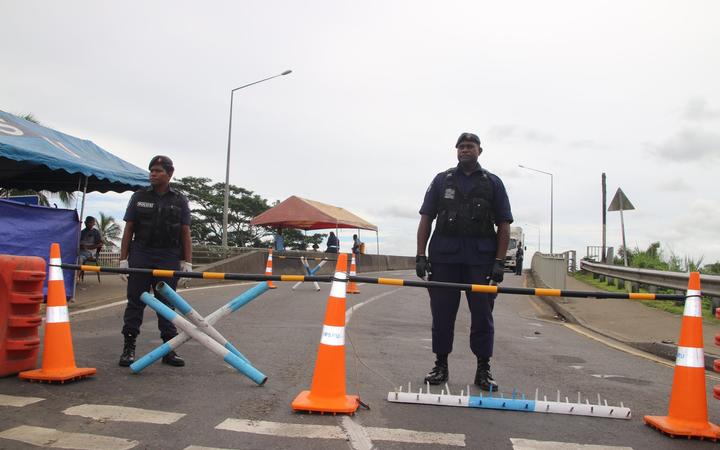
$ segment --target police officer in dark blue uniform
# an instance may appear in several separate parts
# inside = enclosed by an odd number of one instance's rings
[[[126,224],[122,240],[120,254],[120,268],[157,268],[171,270],[192,271],[192,251],[190,231],[190,213],[188,201],[184,195],[171,188],[169,183],[174,171],[172,160],[166,156],[160,155],[153,157],[149,165],[151,187],[135,192],[129,202],[124,218]],[[158,282],[163,281],[175,290],[178,278],[159,278],[144,274],[130,274],[129,277],[122,275],[128,281],[127,292],[128,301],[124,315],[124,325],[122,331],[124,338],[124,347],[119,362],[119,366],[129,366],[134,362],[136,339],[140,332],[145,304],[140,299],[140,295],[154,287]],[[167,342],[178,334],[174,325],[158,314],[158,325],[163,341]],[[163,357],[162,362],[174,366],[185,366],[185,361],[172,351]],[[156,297],[171,307],[167,301],[156,293]]]
[[[513,219],[507,193],[500,178],[482,168],[477,160],[482,151],[478,136],[471,133],[462,133],[456,143],[458,165],[436,175],[426,193],[420,212],[421,217],[417,234],[416,272],[419,277],[437,281],[479,284],[499,283],[503,281],[505,256],[509,241],[509,229]],[[432,322],[432,349],[436,356],[435,367],[426,375],[425,382],[435,385],[445,383],[449,377],[448,356],[452,351],[455,321],[460,301],[460,291],[443,288],[429,288]],[[471,312],[470,348],[477,358],[477,368],[474,383],[484,390],[497,390],[498,386],[490,373],[490,358],[493,353],[494,327],[492,312],[496,295],[466,292],[467,301]],[[432,223],[437,218],[436,224],[429,247],[429,257],[425,254]]]

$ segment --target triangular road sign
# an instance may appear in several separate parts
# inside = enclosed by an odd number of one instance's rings
[[[609,211],[634,210],[635,208],[623,192],[621,188],[618,188],[608,208],[608,212]]]

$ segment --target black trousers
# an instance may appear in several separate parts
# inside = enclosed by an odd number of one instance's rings
[[[517,258],[516,261],[515,273],[516,275],[520,275],[522,274],[523,258]]]
[[[429,288],[431,310],[432,316],[432,351],[437,354],[451,354],[453,347],[455,322],[459,307],[461,291],[444,288]],[[494,325],[492,313],[496,294],[465,293],[471,316],[470,348],[477,358],[489,358],[493,355]],[[430,280],[460,283],[489,284],[488,276],[492,273],[493,264],[479,265],[449,264],[432,262],[432,273]]]
[[[128,279],[127,294],[128,301],[124,314],[124,325],[121,334],[126,335],[139,336],[143,319],[143,315],[146,304],[140,300],[141,293],[154,291],[154,286],[161,281],[169,285],[172,289],[176,289],[178,278],[162,278],[144,274],[131,274]],[[170,270],[179,270],[179,257],[160,251],[156,253],[135,250],[131,248],[129,259],[130,268],[160,268]],[[169,321],[158,314],[158,326],[163,342],[171,339],[178,334],[176,327]],[[155,292],[156,297],[170,308],[174,309],[166,299]]]

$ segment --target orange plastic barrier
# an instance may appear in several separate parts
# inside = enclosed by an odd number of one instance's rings
[[[96,373],[96,368],[76,368],[69,319],[62,269],[58,266],[62,265],[59,243],[51,244],[47,299],[43,359],[41,369],[20,372],[19,376],[21,379],[62,383],[86,377]]]
[[[338,254],[335,277],[328,300],[320,343],[318,350],[312,383],[310,391],[302,391],[294,400],[291,405],[292,409],[296,411],[339,413],[354,413],[360,404],[358,396],[346,395],[345,338],[345,323],[347,254]]]
[[[672,437],[681,436],[694,437],[716,441],[720,436],[720,427],[708,421],[708,412],[706,391],[702,323],[700,274],[693,271],[690,275],[681,329],[668,414],[667,416],[645,416],[644,420],[646,424]]]
[[[45,277],[45,262],[42,258],[25,256],[0,255],[0,376],[12,375],[22,371],[32,369],[36,367],[40,344],[39,329],[42,319],[39,309],[43,299],[43,285]]]

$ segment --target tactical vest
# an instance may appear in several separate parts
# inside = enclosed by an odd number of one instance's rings
[[[134,224],[134,240],[138,241],[148,247],[157,248],[176,248],[180,247],[181,225],[181,217],[184,204],[183,198],[179,194],[170,193],[164,194],[171,196],[171,200],[160,207],[160,198],[151,191],[146,190],[136,193],[135,200],[136,220]]]
[[[457,166],[446,170],[440,193],[441,196],[436,226],[438,233],[446,236],[463,237],[495,237],[494,214],[492,207],[493,199],[493,185],[487,171],[481,168],[481,175],[471,174],[472,188],[464,195],[457,186],[456,177]]]

